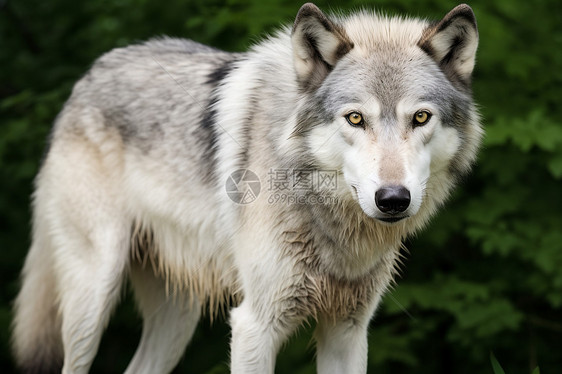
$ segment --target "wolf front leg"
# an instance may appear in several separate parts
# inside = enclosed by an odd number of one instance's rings
[[[367,333],[369,322],[380,300],[380,294],[369,305],[354,314],[342,319],[336,320],[326,317],[319,319],[315,332],[315,337],[317,344],[317,372],[320,374],[363,374],[367,372],[367,362],[368,354]]]
[[[276,357],[279,348],[298,324],[297,320],[285,321],[275,316],[274,310],[263,305],[259,307],[247,298],[240,306],[232,310],[230,318],[232,331],[231,352],[231,374],[269,374],[274,372]]]

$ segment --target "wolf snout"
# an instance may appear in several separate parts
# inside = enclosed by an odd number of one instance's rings
[[[375,202],[380,211],[384,213],[393,215],[404,212],[409,207],[411,199],[409,190],[403,186],[386,186],[388,187],[383,187],[376,191],[375,196]]]

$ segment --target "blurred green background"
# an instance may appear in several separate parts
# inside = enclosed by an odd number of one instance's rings
[[[370,329],[369,371],[379,373],[493,373],[489,357],[492,351],[508,374],[529,373],[538,365],[543,373],[562,373],[562,2],[558,0],[472,0],[481,36],[473,87],[484,118],[487,137],[474,172],[455,193],[452,200],[425,231],[405,245],[410,249],[397,287],[387,296]],[[9,351],[10,307],[18,288],[18,275],[29,244],[30,192],[51,124],[68,95],[74,82],[85,72],[97,56],[113,48],[163,34],[190,38],[230,51],[242,51],[282,23],[290,23],[302,3],[291,0],[115,0],[111,1],[35,0],[0,1],[0,372],[14,372]],[[92,373],[121,373],[131,358],[140,335],[141,323],[128,292],[105,334]],[[222,320],[212,324],[205,319],[175,373],[227,373],[229,328]],[[317,1],[324,10],[377,8],[391,14],[407,14],[438,19],[458,3],[446,0],[379,0],[370,1]],[[286,345],[278,358],[277,373],[314,373],[314,353],[310,342],[311,329],[304,329]]]

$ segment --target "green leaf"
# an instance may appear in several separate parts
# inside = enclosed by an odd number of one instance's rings
[[[537,366],[532,373],[533,374],[540,374],[540,368]]]
[[[505,374],[505,372],[494,355],[493,352],[490,352],[490,359],[494,372],[494,374]]]
[[[562,178],[562,154],[554,157],[548,162],[548,168],[551,174],[557,179]]]

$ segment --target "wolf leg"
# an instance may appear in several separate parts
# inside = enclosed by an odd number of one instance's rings
[[[354,374],[363,374],[367,372],[367,356],[368,352],[367,333],[369,322],[381,297],[376,297],[371,306],[360,310],[346,318],[340,319],[335,321],[328,317],[319,319],[315,332],[315,337],[317,345],[317,372],[320,374],[335,374],[339,373]]]
[[[331,322],[323,321],[319,323],[315,332],[315,337],[317,341],[317,370],[319,374],[341,373],[358,374],[367,372],[367,327],[356,323],[356,321],[349,320],[335,323]]]
[[[165,281],[155,275],[150,267],[144,268],[135,263],[131,270],[131,280],[134,290],[137,303],[143,318],[143,329],[140,344],[134,356],[125,373],[129,374],[156,373],[170,373],[177,364],[194,332],[200,317],[201,307],[198,299],[189,295],[167,295]]]
[[[106,225],[100,225],[98,233],[86,238],[79,235],[70,229],[66,237],[66,245],[60,247],[57,266],[66,267],[60,279],[60,290],[62,321],[62,337],[65,355],[64,359],[63,374],[69,374],[88,373],[90,367],[97,351],[103,331],[107,324],[111,313],[119,298],[127,261],[129,256],[128,245],[129,226],[110,222]]]
[[[247,298],[243,301],[241,305],[231,311],[232,340],[231,345],[231,374],[269,374],[274,372],[276,354],[283,343],[298,325],[300,321],[284,319],[282,315],[276,315],[276,310],[267,305],[259,305]]]

